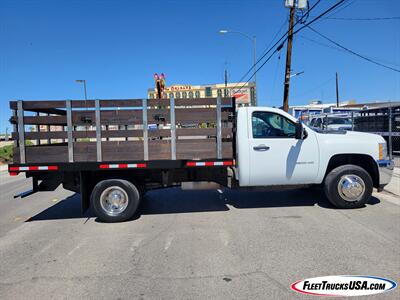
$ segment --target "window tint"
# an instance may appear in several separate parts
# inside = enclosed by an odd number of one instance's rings
[[[291,121],[280,115],[280,114],[268,112],[253,112],[252,117],[252,124],[253,138],[282,138],[295,137],[295,124]]]

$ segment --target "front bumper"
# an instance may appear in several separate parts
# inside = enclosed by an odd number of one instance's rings
[[[392,160],[379,160],[377,161],[379,173],[379,190],[382,190],[384,186],[388,184],[390,181],[391,180],[394,168],[394,161]]]

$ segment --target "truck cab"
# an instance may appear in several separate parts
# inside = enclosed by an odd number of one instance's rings
[[[353,207],[361,204],[364,198],[372,193],[372,186],[380,190],[390,181],[393,164],[388,158],[386,143],[382,137],[378,135],[355,132],[340,131],[319,133],[300,123],[292,116],[279,109],[263,107],[242,107],[237,110],[236,165],[235,174],[240,186],[244,187],[259,186],[276,186],[325,184],[325,191],[334,195],[327,195],[330,199],[335,198],[334,203],[341,207]]]

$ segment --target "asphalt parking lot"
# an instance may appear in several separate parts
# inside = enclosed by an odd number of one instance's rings
[[[215,191],[182,191],[176,188],[149,192],[142,204],[139,213],[133,221],[117,224],[99,223],[91,212],[81,216],[79,196],[59,188],[56,192],[41,193],[22,199],[12,199],[14,194],[29,189],[29,181],[22,176],[10,177],[4,172],[0,172],[0,299],[94,298],[111,299],[205,299],[238,299],[251,298],[274,299],[291,299],[304,297],[290,290],[291,283],[304,278],[329,275],[372,275],[389,278],[399,283],[400,257],[400,200],[391,193],[375,193],[370,204],[359,210],[338,210],[333,208],[318,191],[310,189],[274,192],[225,191],[222,195]],[[400,299],[400,289],[388,293],[370,297],[368,299]]]

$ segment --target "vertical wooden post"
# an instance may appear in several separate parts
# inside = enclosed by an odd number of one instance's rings
[[[100,162],[102,161],[102,149],[101,130],[101,120],[100,107],[100,103],[98,99],[96,100],[95,101],[95,106],[96,132],[96,143],[97,157],[97,161]]]
[[[20,161],[21,165],[26,163],[25,150],[25,142],[24,131],[25,133],[24,126],[24,118],[23,103],[22,99],[17,102],[17,106],[18,112],[17,110],[18,123],[19,143],[20,157]]]
[[[171,136],[171,158],[172,160],[176,160],[176,133],[175,114],[175,102],[173,97],[171,97],[170,100],[170,110]]]

